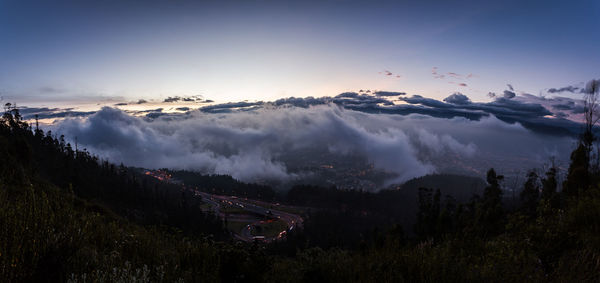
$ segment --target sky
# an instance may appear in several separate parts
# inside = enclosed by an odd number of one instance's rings
[[[578,86],[591,79],[600,77],[600,1],[338,1],[128,1],[24,1],[0,0],[0,94],[3,100],[28,105],[49,105],[74,106],[87,103],[115,103],[142,99],[160,101],[172,96],[198,96],[221,103],[235,101],[272,101],[286,97],[333,96],[346,91],[373,90],[399,91],[440,100],[455,92],[466,94],[472,101],[490,101],[489,92],[501,93],[509,83],[516,93],[540,94],[553,87]]]

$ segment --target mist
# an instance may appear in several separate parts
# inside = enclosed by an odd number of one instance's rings
[[[179,115],[150,119],[134,116],[116,108],[105,107],[89,117],[69,118],[56,123],[51,127],[71,140],[77,137],[80,147],[111,161],[144,168],[166,168],[192,170],[209,174],[226,174],[246,182],[298,182],[313,175],[320,164],[329,164],[333,158],[357,163],[348,166],[371,166],[373,171],[380,172],[386,177],[377,184],[377,189],[431,173],[457,173],[481,176],[490,166],[502,171],[526,170],[530,167],[540,167],[552,157],[559,161],[566,160],[574,144],[574,138],[536,133],[516,123],[506,123],[491,115],[475,121],[461,117],[439,118],[417,114],[404,115],[367,113],[343,108],[333,104],[305,107],[271,107],[225,113],[209,113],[196,110]]]

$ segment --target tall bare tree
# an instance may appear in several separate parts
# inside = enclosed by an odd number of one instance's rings
[[[583,92],[585,93],[584,100],[584,108],[585,128],[582,141],[589,153],[592,149],[593,143],[595,138],[593,132],[593,127],[596,125],[600,118],[600,115],[598,107],[598,101],[600,93],[599,91],[600,85],[600,80],[593,80],[588,82]]]

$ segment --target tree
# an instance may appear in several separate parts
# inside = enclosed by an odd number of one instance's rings
[[[584,132],[581,139],[589,155],[592,149],[593,143],[595,139],[593,132],[593,128],[600,118],[600,115],[598,107],[598,100],[600,85],[600,80],[593,80],[588,82],[585,89],[582,91],[585,93],[584,100],[584,111],[585,127]]]
[[[591,80],[586,86],[583,92],[585,93],[584,100],[584,130],[579,140],[578,147],[571,153],[571,163],[568,170],[567,178],[563,186],[563,190],[568,197],[577,197],[581,191],[587,190],[590,183],[590,158],[593,148],[593,144],[595,140],[595,136],[593,132],[594,127],[600,118],[598,106],[599,85],[600,81],[596,80]]]
[[[415,225],[415,231],[420,238],[426,238],[436,236],[436,232],[437,224],[440,213],[440,196],[441,194],[439,189],[433,194],[433,189],[423,188],[419,188],[418,199],[419,197],[419,208],[417,216],[417,222]]]
[[[481,229],[484,235],[493,234],[497,234],[502,230],[503,226],[504,215],[501,198],[502,198],[502,191],[500,183],[504,178],[504,176],[496,174],[495,170],[492,167],[487,173],[487,178],[488,185],[485,189],[483,199],[476,216],[476,225],[478,225],[477,229]]]
[[[526,183],[525,181],[524,187],[520,194],[521,203],[521,207],[524,213],[531,216],[535,216],[538,201],[539,197],[539,192],[540,188],[539,183],[539,178],[536,172],[532,170],[528,173]]]
[[[559,197],[557,193],[558,181],[557,182],[558,169],[553,162],[552,165],[545,174],[545,178],[541,180],[542,187],[541,196],[542,200],[550,202],[551,207],[555,208],[559,206]]]

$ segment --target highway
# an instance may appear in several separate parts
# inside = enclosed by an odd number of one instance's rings
[[[210,205],[213,213],[222,219],[228,218],[230,220],[238,222],[244,222],[255,221],[243,227],[239,233],[234,233],[234,237],[242,241],[251,242],[258,240],[268,242],[281,238],[289,231],[303,224],[303,219],[298,215],[272,208],[280,205],[272,203],[256,200],[241,199],[235,196],[217,195],[203,192],[186,186],[182,184],[181,186],[183,190],[192,192],[196,196],[202,197],[202,201]],[[259,235],[253,235],[253,227],[260,224],[265,219],[257,219],[250,215],[241,214],[237,215],[230,215],[220,210],[225,205],[238,208],[246,211],[250,214],[260,215],[268,219],[279,219],[287,224],[287,229],[279,233],[274,237],[267,237]],[[146,170],[144,174],[155,178],[161,181],[174,184],[181,184],[171,179],[171,175],[160,170]]]
[[[221,206],[224,204],[237,207],[249,212],[267,217],[268,218],[279,219],[287,224],[287,230],[280,232],[278,236],[272,237],[267,237],[252,235],[253,226],[260,224],[262,220],[254,222],[243,227],[239,233],[234,236],[242,241],[251,242],[258,240],[265,241],[267,242],[275,240],[284,236],[286,232],[302,225],[303,219],[298,215],[275,209],[265,207],[254,203],[259,203],[265,205],[274,206],[278,205],[260,201],[252,201],[253,203],[244,200],[234,196],[216,195],[198,191],[194,191],[197,196],[201,196],[203,201],[211,205],[213,212],[221,218],[225,218],[226,215],[220,211]]]

